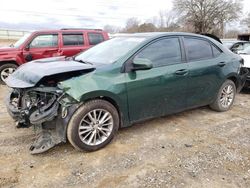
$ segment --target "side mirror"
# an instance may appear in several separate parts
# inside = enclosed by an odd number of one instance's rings
[[[142,70],[148,70],[154,67],[153,66],[153,65],[151,61],[147,59],[141,58],[135,58],[133,61],[132,65],[132,69],[133,71]]]

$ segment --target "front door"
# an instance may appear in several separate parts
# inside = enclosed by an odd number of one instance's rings
[[[178,36],[169,38],[164,38],[151,43],[145,47],[133,58],[132,62],[137,59],[135,58],[146,59],[152,62],[153,68],[149,70],[142,70],[129,72],[126,76],[127,82],[127,87],[129,110],[130,121],[135,122],[140,120],[147,119],[183,110],[186,106],[186,91],[187,83],[186,78],[188,74],[187,67],[187,63],[183,63],[182,52]]]
[[[35,37],[24,50],[23,52],[24,58],[26,62],[33,60],[44,58],[54,57],[56,56],[60,56],[58,44],[58,34],[43,34]]]

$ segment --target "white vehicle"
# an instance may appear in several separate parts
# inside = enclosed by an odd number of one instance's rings
[[[248,46],[248,47],[241,51],[238,51],[238,53],[244,60],[244,67],[245,67],[247,68],[249,72],[247,78],[246,83],[244,87],[249,88],[250,88],[250,46]]]

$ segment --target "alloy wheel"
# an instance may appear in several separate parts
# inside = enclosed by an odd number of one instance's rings
[[[87,113],[83,118],[80,123],[78,131],[79,136],[82,142],[87,145],[95,146],[100,144],[104,142],[110,135],[113,129],[114,124],[112,114],[106,110],[102,109],[96,109]]]
[[[4,81],[8,78],[9,75],[13,73],[16,69],[14,68],[6,68],[2,70],[1,73],[1,80]]]
[[[222,90],[220,100],[221,105],[223,108],[227,108],[232,104],[234,97],[235,94],[233,89],[232,85],[226,85]]]

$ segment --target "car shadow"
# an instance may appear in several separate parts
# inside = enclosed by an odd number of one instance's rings
[[[245,94],[250,94],[250,88],[243,88],[240,92],[240,93]]]

